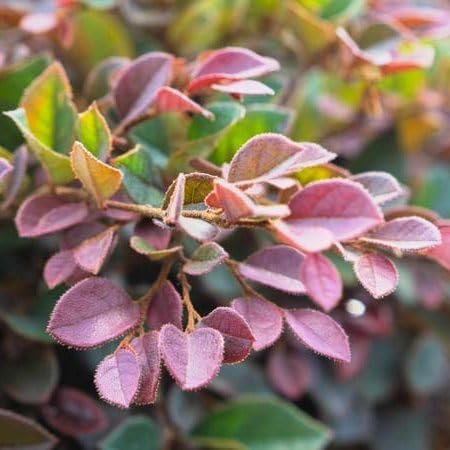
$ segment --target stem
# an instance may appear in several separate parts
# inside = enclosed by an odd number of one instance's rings
[[[231,259],[226,259],[225,262],[231,273],[239,284],[245,296],[252,297],[260,297],[260,294],[256,291],[247,283],[239,272],[238,267],[238,262]]]
[[[188,313],[188,321],[186,327],[186,332],[192,332],[195,328],[195,322],[201,320],[201,316],[198,314],[193,305],[190,296],[190,286],[185,273],[181,269],[178,275],[182,286],[182,297]]]

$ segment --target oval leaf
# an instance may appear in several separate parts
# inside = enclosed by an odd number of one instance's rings
[[[157,293],[151,300],[147,310],[147,325],[154,330],[159,330],[164,325],[169,323],[174,325],[180,329],[182,328],[182,319],[183,305],[181,297],[171,282],[166,280],[161,286]]]
[[[52,255],[47,261],[44,268],[44,279],[48,287],[52,289],[58,285],[65,282],[72,277],[77,269],[77,265],[75,260],[71,251],[65,250]]]

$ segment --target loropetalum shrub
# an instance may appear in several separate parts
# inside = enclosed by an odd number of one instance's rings
[[[15,221],[20,237],[33,238],[55,235],[59,240],[59,250],[48,259],[42,273],[49,289],[64,283],[71,286],[58,300],[49,319],[47,332],[63,345],[85,351],[122,337],[115,350],[98,365],[94,382],[101,398],[118,407],[155,403],[163,365],[182,390],[199,390],[210,383],[224,364],[236,364],[246,359],[252,351],[260,351],[274,344],[285,331],[310,350],[341,363],[351,363],[349,337],[332,312],[344,294],[342,278],[329,256],[333,254],[351,264],[360,283],[376,300],[395,291],[399,278],[394,259],[414,254],[448,265],[448,226],[428,211],[403,206],[404,188],[388,173],[376,171],[353,174],[332,163],[337,155],[316,143],[294,141],[278,133],[257,134],[236,150],[230,162],[218,166],[204,159],[201,149],[208,137],[197,131],[192,141],[178,141],[178,150],[158,176],[146,172],[148,154],[139,147],[130,148],[128,130],[139,123],[169,111],[203,116],[204,123],[221,121],[201,101],[214,89],[239,100],[246,95],[271,95],[271,88],[253,79],[279,69],[277,61],[234,46],[201,54],[191,65],[164,52],[151,52],[130,63],[123,62],[110,73],[111,92],[79,114],[75,107],[68,79],[61,64],[54,62],[26,88],[18,108],[6,113],[20,130],[32,155],[22,146],[11,161],[0,159],[0,173],[6,209],[20,202]],[[158,269],[158,274],[139,298],[133,298],[122,284],[102,275],[102,268],[121,240],[129,241],[129,251],[142,255],[142,262]],[[195,277],[206,274],[223,264],[241,287],[242,295],[206,312],[195,288]],[[257,229],[264,237],[259,249],[243,260],[236,260],[223,244],[230,233],[239,228]],[[276,295],[266,296],[260,288],[265,286],[294,295],[307,295],[311,304],[307,307],[279,307]],[[269,361],[269,376],[281,380],[287,364],[295,364],[295,356],[288,360],[281,349]],[[306,171],[320,167],[333,174],[330,179],[308,182]],[[37,189],[21,201],[30,169],[39,180]],[[295,397],[302,388],[300,379],[297,384],[280,382],[287,396]]]

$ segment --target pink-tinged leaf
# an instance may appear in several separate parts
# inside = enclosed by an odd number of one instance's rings
[[[192,80],[187,89],[192,92],[208,88],[211,85],[228,81],[239,80],[261,76],[274,71],[279,70],[279,63],[274,59],[261,56],[250,50],[244,48],[234,47],[228,47],[213,52],[209,52],[207,56],[202,58],[197,65],[192,75]]]
[[[446,269],[450,271],[450,225],[439,225],[439,230],[441,235],[442,243],[433,248],[426,251],[425,255],[433,260],[437,262]]]
[[[214,84],[211,86],[214,90],[225,93],[233,95],[274,95],[275,92],[269,87],[263,83],[253,80],[240,80],[238,81],[232,82],[224,84]]]
[[[115,235],[115,227],[110,227],[99,234],[86,240],[73,250],[73,255],[76,262],[83,270],[93,274],[98,274],[106,259],[111,252],[114,245]]]
[[[202,245],[196,249],[187,262],[183,265],[183,271],[191,275],[198,276],[209,272],[222,263],[229,255],[220,245],[214,242],[210,242]]]
[[[54,13],[34,13],[25,15],[20,21],[19,26],[22,30],[28,33],[37,35],[47,33],[55,29],[58,25],[59,21],[57,15]]]
[[[121,71],[117,79],[113,92],[116,105],[124,124],[128,124],[145,115],[153,103],[158,89],[168,84],[172,76],[173,57],[167,53],[159,52],[154,52],[143,55]]]
[[[64,250],[52,255],[47,261],[44,268],[44,279],[48,287],[52,289],[58,285],[65,282],[73,276],[77,268],[75,260],[71,251],[69,250]]]
[[[249,256],[244,262],[239,264],[239,271],[241,275],[250,280],[287,292],[295,294],[300,294],[305,292],[305,286],[301,279],[301,269],[304,259],[304,255],[298,251],[288,246],[280,245],[265,248]]]
[[[281,311],[277,306],[270,302],[261,298],[255,297],[249,298],[240,298],[233,300],[231,306],[243,317],[250,327],[255,340],[253,343],[253,350],[259,351],[270,346],[280,337],[283,326],[283,316]]]
[[[371,233],[361,238],[361,240],[372,244],[396,250],[411,251],[423,250],[435,247],[441,243],[441,235],[438,228],[430,222],[420,217],[412,216],[410,217],[405,217],[392,220],[386,223]]]
[[[7,190],[3,204],[0,206],[4,209],[7,209],[13,204],[21,190],[24,179],[25,178],[28,160],[28,152],[26,146],[22,145],[14,152],[13,165],[13,170],[10,178],[8,184]]]
[[[172,191],[165,213],[165,223],[172,225],[177,224],[183,208],[185,193],[185,175],[181,173],[176,179],[174,188]]]
[[[47,330],[55,339],[63,344],[79,348],[89,348],[102,344],[123,334],[136,325],[139,319],[140,311],[139,305],[133,301],[126,292],[108,279],[97,277],[93,277],[81,281],[66,292],[58,301],[53,311]]]
[[[182,328],[182,318],[183,306],[181,297],[171,282],[166,280],[161,286],[157,293],[151,300],[147,312],[147,324],[151,330],[159,330],[164,325],[169,323],[174,325],[180,329]]]
[[[301,342],[309,348],[318,353],[339,361],[350,362],[351,356],[348,337],[342,327],[329,316],[319,311],[308,309],[294,309],[285,311],[285,319],[295,336],[299,338]]]
[[[166,226],[161,223],[156,223],[150,219],[144,219],[136,224],[133,235],[140,238],[148,244],[152,248],[155,250],[163,250],[168,248],[172,234],[170,228]]]
[[[340,363],[336,364],[335,367],[336,373],[340,380],[349,380],[360,374],[365,367],[367,363],[371,346],[371,339],[364,335],[359,333],[350,333],[351,353],[352,357],[350,362]]]
[[[355,175],[351,179],[361,184],[366,188],[377,204],[382,204],[388,201],[390,201],[404,194],[404,191],[398,181],[391,175],[389,173],[373,171],[374,172],[367,172]]]
[[[94,381],[99,395],[103,400],[113,405],[123,408],[128,408],[136,397],[138,393],[142,372],[137,357],[133,351],[125,349],[120,349],[108,356],[101,362],[97,368]]]
[[[56,392],[50,402],[41,408],[41,412],[44,419],[52,428],[65,435],[76,437],[81,437],[97,433],[104,430],[108,423],[108,419],[99,404],[86,394],[78,389],[65,386],[61,386]]]
[[[295,172],[303,168],[325,163],[334,159],[335,155],[317,144],[309,143],[297,143],[280,134],[270,133],[264,133],[256,136],[247,141],[234,156],[231,162],[227,176],[229,182],[245,184],[260,181],[266,181],[284,176],[284,175]]]
[[[36,237],[61,231],[77,224],[83,221],[87,217],[89,212],[87,206],[83,203],[78,203],[68,202],[49,194],[37,194],[30,197],[21,205],[16,216],[15,221],[18,232],[21,237]]]
[[[300,185],[299,183],[296,179],[288,177],[281,177],[277,178],[268,180],[268,184],[280,190],[289,190],[295,188],[299,189]]]
[[[384,297],[392,293],[396,288],[398,283],[399,277],[396,267],[390,259],[385,256],[378,253],[368,253],[361,256],[356,262],[354,266],[355,273],[358,279],[367,291],[376,299]]]
[[[166,367],[179,386],[184,390],[193,390],[202,388],[210,382],[218,373],[223,360],[224,344],[224,340],[221,334],[217,330],[206,327],[198,328],[191,333],[185,333],[173,325],[167,324],[161,329],[160,336],[160,347],[162,356]]]
[[[342,296],[343,286],[341,276],[335,267],[329,259],[319,253],[307,255],[301,267],[301,278],[306,288],[307,293],[315,303],[328,312],[334,308],[339,302]]]
[[[214,119],[214,114],[210,112],[181,92],[168,86],[164,86],[157,91],[155,98],[155,106],[158,112],[189,112],[201,115],[210,120]]]
[[[312,370],[307,360],[297,352],[290,352],[280,348],[272,351],[268,359],[266,370],[268,378],[271,384],[277,391],[290,400],[297,400],[306,392],[310,385],[312,380]]]
[[[4,158],[0,158],[0,183],[3,183],[7,178],[13,171],[13,166]]]
[[[200,219],[190,218],[182,216],[179,219],[178,226],[188,235],[194,239],[201,242],[207,242],[212,240],[218,235],[219,231],[218,227],[214,225]]]
[[[142,337],[138,337],[133,339],[130,344],[132,349],[135,353],[142,372],[141,381],[141,387],[137,396],[134,400],[134,403],[139,404],[154,404],[157,398],[157,393],[161,372],[161,360],[159,346],[159,332],[153,331],[143,335]]]
[[[60,250],[66,250],[73,249],[78,246],[84,241],[101,233],[107,229],[107,226],[97,221],[86,221],[88,222],[81,223],[69,229],[63,233],[62,238],[60,242]]]
[[[218,307],[205,317],[202,320],[199,324],[200,327],[210,327],[220,332],[224,339],[224,352],[223,363],[234,364],[240,362],[247,358],[251,351],[253,343],[255,339],[250,327],[240,314],[233,309],[226,307]]]
[[[308,185],[291,199],[289,205],[292,214],[285,219],[289,226],[299,232],[306,228],[318,227],[326,229],[333,233],[336,240],[343,241],[357,237],[383,222],[383,216],[379,208],[363,187],[354,181],[339,179],[332,179],[312,183]]]
[[[282,242],[296,248],[301,251],[308,253],[313,253],[323,251],[328,249],[333,245],[334,237],[330,231],[324,228],[318,227],[307,227],[299,229],[295,227],[291,227],[287,222],[280,220],[272,224],[277,239]]]

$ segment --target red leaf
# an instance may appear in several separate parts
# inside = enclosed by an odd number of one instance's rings
[[[159,383],[161,371],[161,360],[159,346],[159,334],[156,330],[145,334],[141,337],[134,338],[131,343],[131,347],[135,353],[142,372],[141,381],[141,387],[137,396],[133,402],[137,404],[154,404],[157,398],[157,391]]]
[[[44,268],[44,278],[49,288],[52,289],[58,285],[65,282],[74,274],[77,268],[75,260],[71,251],[65,250],[66,251],[61,251],[51,256],[47,261]]]
[[[140,311],[139,305],[130,298],[127,293],[108,279],[96,277],[92,277],[81,281],[66,292],[58,301],[53,311],[47,330],[54,338],[63,344],[79,348],[88,348],[102,344],[123,334],[136,325],[139,319]]]
[[[156,294],[151,300],[147,312],[147,325],[154,330],[158,330],[165,324],[170,323],[181,329],[182,327],[182,316],[183,306],[181,297],[171,282],[166,280],[162,285]]]
[[[280,245],[266,248],[255,253],[248,257],[245,262],[239,264],[239,270],[242,276],[246,278],[272,287],[280,290],[295,294],[300,294],[305,292],[305,287],[301,279],[300,273],[302,264],[304,260],[304,255],[298,251],[290,247]]]
[[[313,301],[321,307],[327,312],[333,309],[339,302],[342,296],[343,286],[341,276],[331,261],[321,254],[311,254],[307,255],[301,267],[301,278],[306,287],[306,291]]]
[[[355,273],[358,279],[374,298],[378,299],[388,295],[396,289],[399,277],[396,267],[390,259],[385,256],[378,253],[369,253],[361,256],[356,262],[354,266]]]
[[[250,353],[253,343],[255,339],[249,326],[245,320],[233,309],[225,307],[218,307],[205,317],[202,320],[199,324],[200,327],[209,327],[215,329],[221,333],[224,339],[224,352],[223,363],[234,364],[240,362],[246,359]]]
[[[304,228],[319,227],[324,228],[332,232],[336,240],[343,241],[357,237],[383,221],[383,216],[380,210],[366,191],[356,182],[340,179],[333,179],[311,183],[291,199],[289,206],[292,214],[285,220],[292,229],[296,229],[300,233]]]
[[[252,80],[241,80],[223,84],[214,84],[211,86],[214,90],[226,93],[233,95],[274,95],[274,91],[266,85],[258,81]]]
[[[261,298],[254,297],[250,298],[239,298],[232,301],[231,305],[246,321],[249,325],[255,339],[253,346],[253,350],[258,351],[270,346],[280,337],[283,325],[283,318],[281,310],[277,306],[270,302]]]
[[[330,358],[340,361],[350,362],[351,356],[348,337],[342,327],[329,316],[321,312],[309,309],[285,310],[285,317],[287,323],[293,332],[300,340],[305,345],[314,351]]]
[[[98,365],[94,381],[100,397],[107,402],[113,405],[123,408],[128,408],[137,396],[141,378],[141,370],[136,356],[132,351],[125,349],[120,349],[107,357]]]
[[[184,390],[194,390],[205,386],[216,376],[219,371],[223,360],[224,340],[222,336],[218,331],[211,328],[199,328],[190,333],[184,333],[176,327],[170,324],[166,324],[161,330],[160,335],[160,343],[161,353],[165,364],[168,370],[179,386]]]

